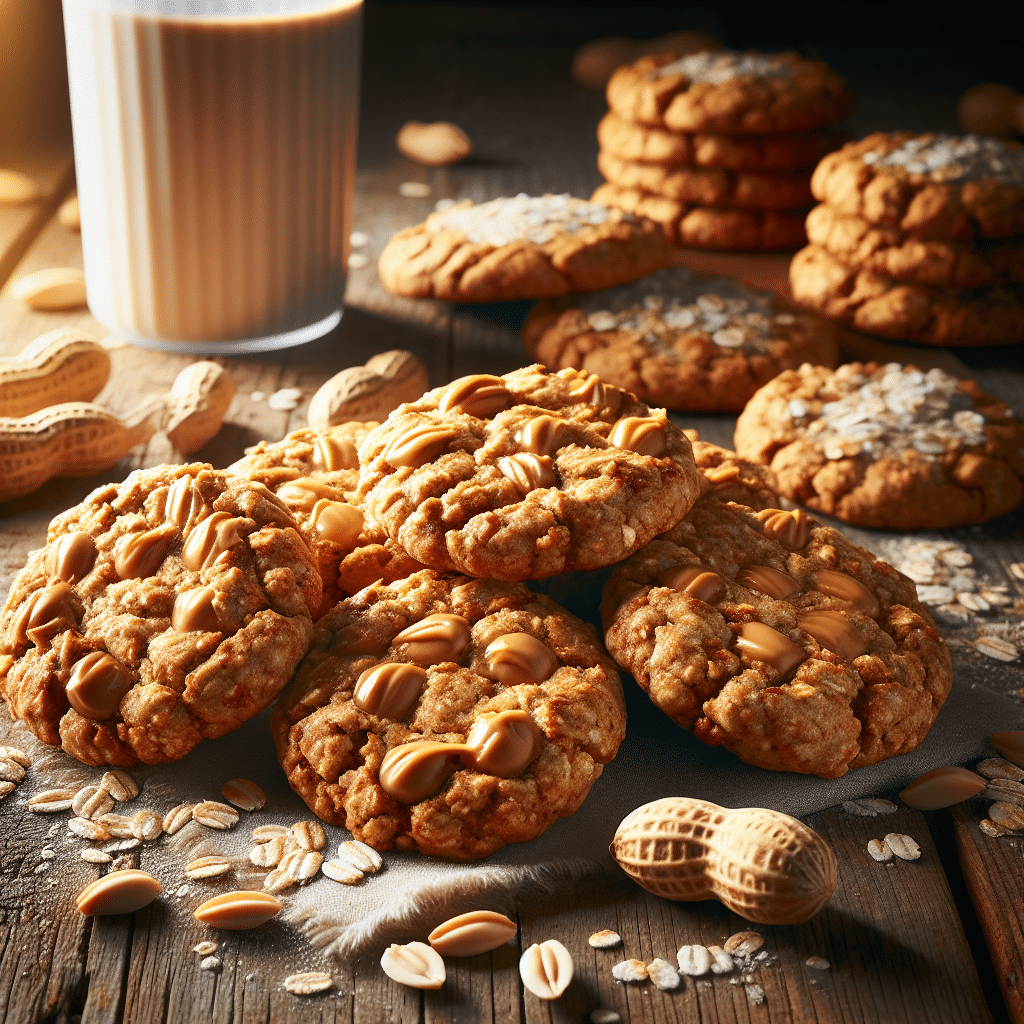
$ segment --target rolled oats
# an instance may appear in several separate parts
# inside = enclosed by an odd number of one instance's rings
[[[383,859],[378,851],[358,840],[350,840],[340,844],[338,849],[337,860],[351,864],[364,873],[372,873],[378,871],[383,865]]]
[[[134,837],[134,833],[132,823],[132,818],[122,814],[108,812],[100,816],[99,820],[108,830],[111,836],[120,839],[128,839]]]
[[[889,833],[884,838],[884,842],[895,855],[903,860],[910,861],[919,859],[921,855],[920,847],[912,837],[896,833]]]
[[[1010,779],[990,779],[982,793],[985,798],[995,801],[1002,801],[1008,803],[1015,804],[1020,807],[1024,807],[1024,785]]]
[[[163,830],[162,819],[149,809],[141,809],[131,818],[131,830],[134,837],[141,840],[152,840],[158,838]]]
[[[826,970],[830,968],[830,963],[825,959],[819,956],[812,956],[806,959],[805,963],[807,967],[817,970]]]
[[[290,993],[304,995],[325,991],[333,987],[334,982],[330,974],[319,972],[307,972],[288,976],[283,983],[285,987]]]
[[[0,757],[0,781],[8,781],[16,784],[20,782],[24,777],[26,770],[20,763],[12,759]]]
[[[134,779],[126,772],[120,769],[114,769],[105,773],[100,782],[100,787],[107,791],[115,801],[126,802],[138,796],[139,788]]]
[[[228,859],[220,856],[209,856],[199,858],[187,864],[183,872],[186,878],[195,879],[218,877],[231,871],[232,865]]]
[[[317,821],[299,821],[291,826],[291,831],[301,848],[307,851],[320,851],[326,846],[326,836],[322,825]]]
[[[637,982],[647,980],[648,976],[647,966],[642,960],[630,959],[616,964],[612,969],[612,975],[615,980],[626,983]]]
[[[194,807],[192,814],[193,820],[208,827],[223,830],[230,829],[239,822],[239,816],[237,810],[226,804],[214,801],[204,801]]]
[[[141,846],[141,840],[132,837],[117,840],[109,843],[103,847],[104,852],[112,853],[129,851],[137,849]]]
[[[260,844],[268,842],[277,838],[282,838],[290,834],[290,829],[286,826],[272,824],[260,826],[252,830],[251,836],[255,843]]]
[[[165,814],[162,824],[163,831],[169,835],[174,835],[184,827],[189,821],[193,820],[195,805],[187,802],[177,805]]]
[[[113,798],[107,790],[97,786],[88,786],[78,791],[72,801],[71,809],[77,816],[92,819],[96,819],[109,812],[113,806],[114,802]]]
[[[1016,660],[1019,653],[1017,647],[1009,641],[998,636],[984,635],[976,640],[974,646],[982,654],[993,659],[1008,662]]]
[[[204,941],[194,946],[192,951],[202,956],[207,956],[217,951],[219,944],[212,941]]]
[[[703,975],[710,972],[714,958],[705,946],[697,944],[682,945],[677,954],[677,960],[679,971],[683,974],[694,977]]]
[[[877,862],[883,862],[891,860],[893,856],[893,851],[884,840],[873,839],[868,842],[867,846],[867,850],[870,856]]]
[[[276,867],[280,862],[284,852],[285,838],[280,835],[267,842],[261,843],[251,849],[248,856],[251,863],[257,867],[268,868]]]
[[[364,876],[363,872],[352,864],[334,860],[323,862],[321,870],[325,876],[342,884],[352,885],[357,884],[363,880]]]
[[[94,848],[85,848],[80,851],[79,857],[85,861],[98,864],[109,863],[112,861],[110,854]]]
[[[677,969],[668,962],[660,958],[655,958],[647,967],[647,974],[659,990],[667,991],[680,987],[681,977]]]
[[[760,934],[752,931],[742,931],[729,937],[724,944],[724,950],[728,953],[741,957],[749,955],[757,950],[763,945],[764,939]]]
[[[890,814],[897,810],[897,806],[891,801],[880,798],[864,798],[842,802],[842,807],[847,813],[859,816],[871,817]]]
[[[17,784],[9,781],[0,781],[0,799],[2,799],[15,790]]]
[[[25,769],[31,766],[31,759],[24,751],[16,746],[0,746],[0,759],[10,760],[15,762]]]
[[[981,821],[979,825],[980,830],[986,835],[993,837],[1001,837],[1012,833],[1013,830],[1004,827],[986,818]]]
[[[976,770],[984,777],[991,780],[1000,779],[1018,782],[1024,781],[1024,769],[1001,757],[985,759],[978,763]]]
[[[266,796],[263,790],[252,781],[245,779],[233,779],[225,783],[222,787],[222,794],[225,800],[237,807],[249,812],[260,809],[266,804]]]
[[[621,945],[622,939],[618,933],[609,929],[603,929],[594,933],[589,937],[588,942],[592,947],[602,949],[613,948]]]
[[[998,801],[990,806],[988,816],[989,820],[1006,829],[1015,831],[1024,829],[1024,807],[1005,801]]]
[[[68,821],[68,827],[71,832],[80,837],[90,840],[105,840],[110,839],[110,833],[107,827],[101,822],[88,819],[75,817]]]

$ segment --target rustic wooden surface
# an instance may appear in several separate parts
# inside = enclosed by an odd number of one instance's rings
[[[16,833],[0,828],[0,1022],[302,1021],[391,1022],[580,1022],[602,1006],[633,1022],[1024,1022],[1020,840],[987,838],[977,830],[985,809],[979,801],[946,813],[897,812],[883,828],[912,835],[923,848],[920,862],[878,865],[866,855],[867,840],[881,834],[877,822],[833,809],[807,819],[834,846],[840,863],[840,884],[828,909],[803,927],[762,928],[768,959],[743,983],[729,976],[685,980],[675,993],[613,982],[609,968],[623,958],[673,960],[682,943],[719,943],[748,924],[715,903],[673,904],[652,897],[625,879],[559,898],[523,900],[518,943],[467,961],[450,961],[446,986],[426,994],[390,983],[373,958],[329,965],[279,923],[231,938],[220,972],[203,972],[190,948],[207,935],[196,925],[155,905],[129,918],[84,919],[73,910],[73,896],[96,872],[77,861],[55,878],[36,873],[53,824],[43,817]],[[605,106],[601,97],[575,86],[566,72],[573,49],[590,34],[654,35],[674,27],[656,7],[639,9],[632,29],[621,25],[609,8],[595,8],[584,26],[572,8],[379,5],[368,9],[359,173],[354,228],[368,234],[367,265],[352,272],[343,323],[327,340],[275,355],[224,360],[239,386],[221,433],[196,456],[223,467],[261,437],[273,441],[305,423],[306,402],[324,379],[380,350],[405,347],[425,359],[433,385],[470,371],[504,372],[524,362],[517,331],[529,304],[507,303],[478,308],[392,298],[381,289],[373,266],[391,233],[423,218],[437,199],[564,191],[586,196],[598,183],[594,127]],[[799,35],[787,44],[825,56],[862,91],[852,131],[901,126],[953,130],[952,105],[958,90],[1008,63],[1003,44],[968,46],[957,62],[943,42],[907,60],[855,39],[816,48]],[[72,186],[68,148],[46,154],[26,154],[18,167],[39,179],[45,197],[35,206],[0,210],[0,356],[14,356],[29,340],[57,325],[78,324],[106,334],[87,313],[32,313],[9,296],[10,281],[43,266],[81,266],[80,238],[55,222],[54,211]],[[119,479],[132,469],[177,458],[160,435],[100,478],[53,480],[34,495],[0,505],[0,593],[44,534],[47,522],[102,481]],[[1014,352],[899,350],[851,335],[849,356],[911,358],[974,375],[1024,414],[1024,379]],[[391,143],[398,126],[412,119],[451,119],[466,128],[478,149],[467,163],[444,171],[421,168],[398,156]],[[145,393],[164,391],[189,359],[124,347],[112,349],[112,380],[98,400],[116,413],[128,413]],[[522,989],[516,963],[526,945],[555,936],[573,952],[577,975],[563,999],[545,1004]],[[951,532],[992,578],[1007,579],[1006,565],[1024,559],[1020,516],[987,527]],[[729,272],[785,293],[786,258],[678,255],[704,272]],[[1019,664],[1007,666],[964,654],[956,668],[1004,692],[1024,686]],[[337,985],[330,994],[300,999],[280,987],[285,969],[331,969]],[[753,45],[722,7],[694,10],[692,25],[721,33],[732,46]],[[306,400],[292,413],[274,412],[250,394],[299,387]],[[729,445],[733,418],[685,416],[679,421]],[[608,951],[590,949],[586,936],[601,927],[619,930],[624,946]],[[397,187],[403,181],[424,181],[432,190],[425,199],[402,198]],[[830,961],[829,970],[812,970],[805,961],[815,955]]]

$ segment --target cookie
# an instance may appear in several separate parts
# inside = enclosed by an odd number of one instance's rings
[[[917,748],[931,726],[951,688],[952,669],[949,651],[917,598],[914,582],[803,513],[769,509],[759,512],[703,498],[679,525],[618,567],[604,590],[602,609],[607,647],[619,665],[629,671],[660,709],[707,744],[724,746],[750,765],[833,778]]]
[[[736,424],[735,442],[738,455],[773,468],[780,493],[807,506],[857,525],[895,529],[942,529],[989,520],[1018,506],[1024,494],[1024,427],[1004,404],[982,392],[972,380],[958,380],[936,368],[924,373],[911,366],[850,363],[832,372],[822,367],[805,366],[779,375],[752,398]]]
[[[621,208],[658,223],[675,245],[711,250],[763,252],[797,249],[806,242],[805,221],[807,210],[783,211],[764,211],[734,208],[692,206],[636,189],[628,189],[606,183],[595,191],[592,200]]]
[[[903,283],[947,288],[966,289],[1024,283],[1024,239],[988,240],[976,239],[965,241],[924,239],[896,228],[876,227],[860,216],[840,213],[828,204],[819,204],[807,217],[806,228],[809,241],[825,249],[842,263]]]
[[[815,170],[811,185],[814,196],[844,214],[860,216],[873,225],[900,229],[930,239],[963,240],[974,238],[1006,238],[1024,234],[1024,149],[1019,144],[981,136],[902,133],[874,133],[825,157]]]
[[[302,429],[271,445],[263,441],[225,471],[231,476],[264,484],[286,504],[315,557],[323,583],[323,596],[315,618],[327,611],[343,596],[350,596],[377,580],[391,582],[424,568],[386,535],[364,508],[353,502],[359,474],[357,446],[377,423],[352,422],[320,430]]]
[[[701,497],[710,495],[720,501],[737,503],[756,510],[778,507],[779,501],[778,488],[774,473],[770,468],[739,457],[737,453],[714,444],[700,440],[698,431],[690,429],[684,431],[692,444],[695,463],[701,474]]]
[[[263,485],[233,480],[203,464],[138,470],[119,485],[104,486],[50,524],[46,547],[34,552],[15,579],[0,618],[0,690],[13,717],[22,719],[43,742],[59,746],[85,764],[127,766],[176,761],[202,740],[223,736],[266,707],[291,677],[312,639],[311,614],[321,600],[321,582],[314,559],[285,506]]]
[[[401,231],[390,240],[382,252],[378,266],[379,278],[389,291],[403,296],[436,298],[460,302],[478,302],[559,296],[576,291],[593,291],[634,280],[666,264],[670,248],[657,226],[625,212],[564,195],[520,196],[475,205],[468,201],[431,214],[424,223]]]
[[[822,62],[804,59],[793,53],[770,54],[712,51],[677,58],[670,54],[643,58],[614,72],[606,88],[610,110],[621,118],[647,127],[692,133],[751,134],[792,133],[809,131],[835,124],[847,115],[852,101],[844,82]]]
[[[408,404],[369,434],[359,448],[361,471],[357,497],[392,538],[417,560],[433,568],[506,581],[542,578],[569,571],[602,567],[620,560],[678,521],[698,496],[700,485],[689,442],[661,409],[653,411],[629,394],[589,374],[570,369],[554,374],[534,365],[502,376],[472,375],[427,393],[420,402]]]
[[[702,278],[683,266],[657,272],[640,281],[599,293],[537,303],[523,326],[524,343],[531,357],[553,369],[572,367],[589,371],[653,404],[679,410],[699,412],[739,412],[756,390],[784,368],[794,368],[807,361],[835,366],[839,356],[835,328],[815,315],[789,312],[773,294],[746,288],[733,278]]]
[[[422,572],[390,585],[379,583],[343,602],[317,624],[312,649],[275,708],[271,723],[279,758],[291,785],[317,816],[380,850],[397,848],[457,859],[480,858],[509,843],[532,840],[559,818],[575,812],[625,735],[625,708],[618,674],[590,628],[544,596],[532,594],[524,586]]]
[[[1024,290],[1018,284],[986,289],[952,289],[900,283],[878,273],[846,265],[821,246],[809,245],[795,255],[790,266],[791,290],[796,301],[828,317],[870,334],[943,346],[969,346],[1019,343],[1024,339]]]
[[[789,171],[814,167],[821,157],[837,148],[840,143],[837,134],[822,131],[785,135],[734,135],[690,134],[647,128],[608,112],[598,124],[597,137],[602,150],[621,160],[668,165],[682,165],[738,171]]]
[[[598,168],[607,181],[621,188],[633,188],[688,204],[747,208],[756,210],[805,208],[812,203],[809,171],[774,172],[735,172],[717,168],[683,167],[623,160],[603,151],[598,156]]]

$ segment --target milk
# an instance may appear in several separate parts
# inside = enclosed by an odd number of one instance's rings
[[[206,352],[256,351],[303,343],[332,329],[341,318],[354,187],[362,0],[191,0],[181,6],[200,13],[167,15],[168,0],[63,0],[87,293],[91,312],[111,331],[145,346]]]

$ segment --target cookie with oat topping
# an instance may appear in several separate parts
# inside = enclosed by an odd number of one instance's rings
[[[359,447],[361,470],[357,499],[408,554],[432,568],[509,581],[543,578],[572,570],[598,568],[620,560],[678,521],[699,495],[700,485],[689,442],[661,409],[651,410],[632,395],[585,372],[567,369],[552,374],[535,365],[502,376],[472,375],[427,393],[420,402],[407,404],[369,434]]]
[[[644,126],[682,132],[712,132],[722,134],[763,134],[804,132],[836,124],[848,114],[852,99],[843,81],[824,63],[803,58],[794,53],[766,54],[722,50],[699,53],[678,58],[670,54],[646,57],[616,70],[607,86],[608,107],[621,118]]]
[[[479,302],[560,296],[571,292],[597,290],[637,279],[667,264],[671,248],[655,224],[628,213],[566,195],[520,196],[477,204],[467,201],[430,215],[425,222],[397,233],[382,251],[378,266],[379,279],[392,293],[414,297],[430,297],[460,302]]]
[[[733,278],[702,278],[683,266],[660,271],[638,282],[599,293],[537,303],[523,326],[524,343],[531,356],[551,368],[573,367],[589,371],[651,403],[673,409],[704,412],[739,412],[755,391],[783,369],[795,368],[805,362],[834,366],[839,358],[835,328],[817,316],[789,310],[771,293],[746,288]]]
[[[983,392],[972,380],[958,380],[936,368],[925,373],[911,366],[850,363],[834,371],[808,366],[782,373],[753,397],[737,421],[735,442],[738,455],[774,469],[780,493],[818,511],[858,525],[896,529],[941,529],[989,520],[1015,508],[1024,496],[1024,428],[1007,406]]]
[[[591,627],[525,586],[421,572],[391,584],[378,583],[340,604],[317,624],[311,651],[275,708],[271,723],[279,758],[291,785],[320,819],[350,829],[355,837],[382,851],[393,847],[461,860],[486,856],[505,844],[533,839],[559,818],[575,812],[624,738],[626,716],[620,680]]]
[[[705,743],[724,746],[748,763],[772,770],[796,771],[831,778],[917,748],[934,721],[953,683],[949,652],[906,577],[800,511],[751,510],[702,497],[682,522],[618,567],[604,590],[602,608],[606,645],[616,661],[632,675],[662,711]]]
[[[285,505],[263,485],[236,480],[203,464],[137,470],[121,484],[102,487],[50,524],[46,547],[34,552],[13,583],[0,618],[0,690],[13,717],[22,719],[42,741],[62,748],[85,764],[130,766],[174,761],[186,755],[201,739],[223,736],[266,707],[290,678],[307,649],[312,633],[311,615],[321,600],[321,582],[315,561]]]

